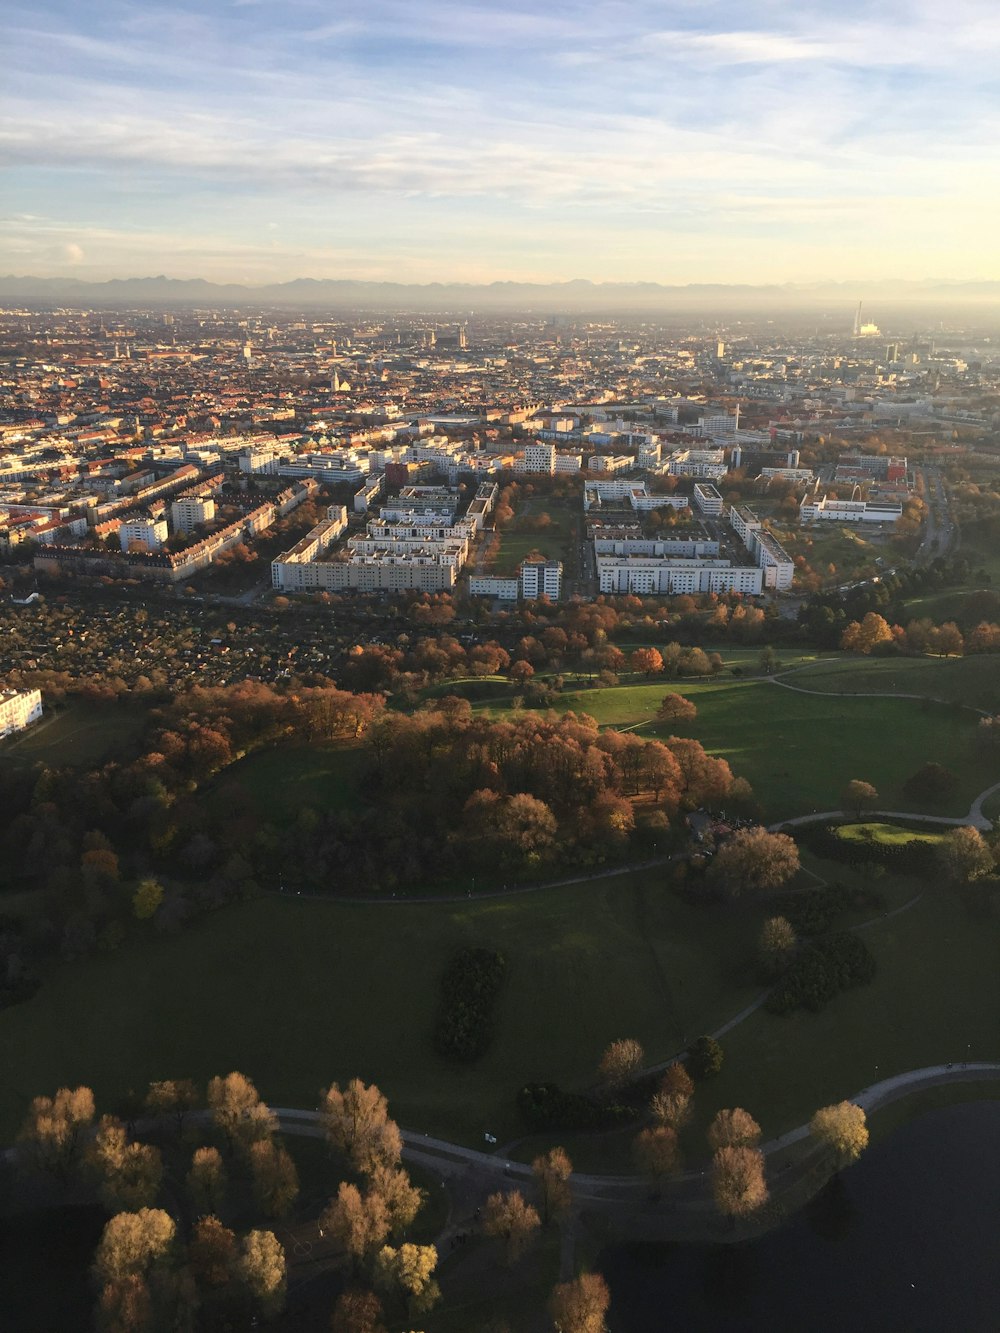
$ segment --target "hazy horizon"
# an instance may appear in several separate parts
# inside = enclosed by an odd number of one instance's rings
[[[0,221],[0,271],[96,280],[147,273],[256,285],[312,276],[405,282],[562,281],[692,283],[979,281],[1000,278],[995,242],[997,108],[991,85],[1000,48],[1000,14],[982,0],[892,2],[875,14],[857,1],[815,0],[791,10],[760,0],[738,7],[728,1],[549,4],[541,14],[522,4],[374,1],[361,16],[337,16],[317,0],[291,0],[279,9],[251,0],[208,6],[107,0],[82,9],[63,0],[10,8],[4,151],[7,211]]]

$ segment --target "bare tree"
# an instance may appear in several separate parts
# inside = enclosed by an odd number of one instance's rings
[[[634,1077],[642,1067],[644,1058],[643,1046],[633,1038],[622,1038],[611,1042],[602,1054],[598,1069],[599,1078],[604,1086],[611,1091],[616,1091],[626,1086]]]

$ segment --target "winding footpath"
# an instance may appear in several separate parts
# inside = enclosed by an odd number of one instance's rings
[[[489,1193],[507,1182],[531,1182],[532,1166],[506,1157],[464,1147],[414,1131],[402,1130],[404,1161],[437,1171],[443,1182],[460,1180],[471,1193]],[[941,1064],[897,1074],[869,1086],[846,1098],[870,1113],[918,1091],[941,1086],[1000,1080],[1000,1061]],[[639,1175],[573,1173],[572,1180],[576,1204],[601,1204],[649,1194],[649,1180]],[[284,1134],[318,1138],[324,1137],[319,1111],[272,1106]],[[765,1155],[772,1156],[811,1137],[807,1122],[761,1145]],[[697,1182],[703,1180],[703,1170],[682,1172],[677,1181]]]

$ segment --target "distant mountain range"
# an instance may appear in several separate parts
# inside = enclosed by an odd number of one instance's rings
[[[478,311],[532,311],[541,313],[628,312],[740,312],[776,310],[844,309],[863,297],[868,310],[877,302],[898,306],[961,307],[1000,303],[1000,281],[899,281],[755,285],[696,284],[670,286],[653,283],[595,283],[585,280],[550,283],[495,282],[490,284],[439,283],[419,284],[304,278],[268,285],[217,284],[201,279],[172,279],[164,276],[90,281],[62,277],[6,276],[0,277],[0,303],[101,307],[197,306],[204,307],[282,306],[286,308],[473,312]]]

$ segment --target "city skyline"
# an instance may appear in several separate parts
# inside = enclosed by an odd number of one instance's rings
[[[862,5],[817,3],[789,12],[767,4],[549,6],[543,15],[519,7],[433,3],[416,10],[380,0],[361,17],[337,18],[312,0],[295,0],[279,13],[250,0],[215,9],[104,3],[84,16],[58,0],[12,10],[4,146],[7,210],[0,222],[0,271],[97,280],[154,273],[256,285],[307,276],[400,281],[792,282],[999,278],[993,240],[998,191],[988,146],[997,136],[997,113],[988,89],[1000,42],[1000,19],[982,3],[889,5],[874,19]]]

